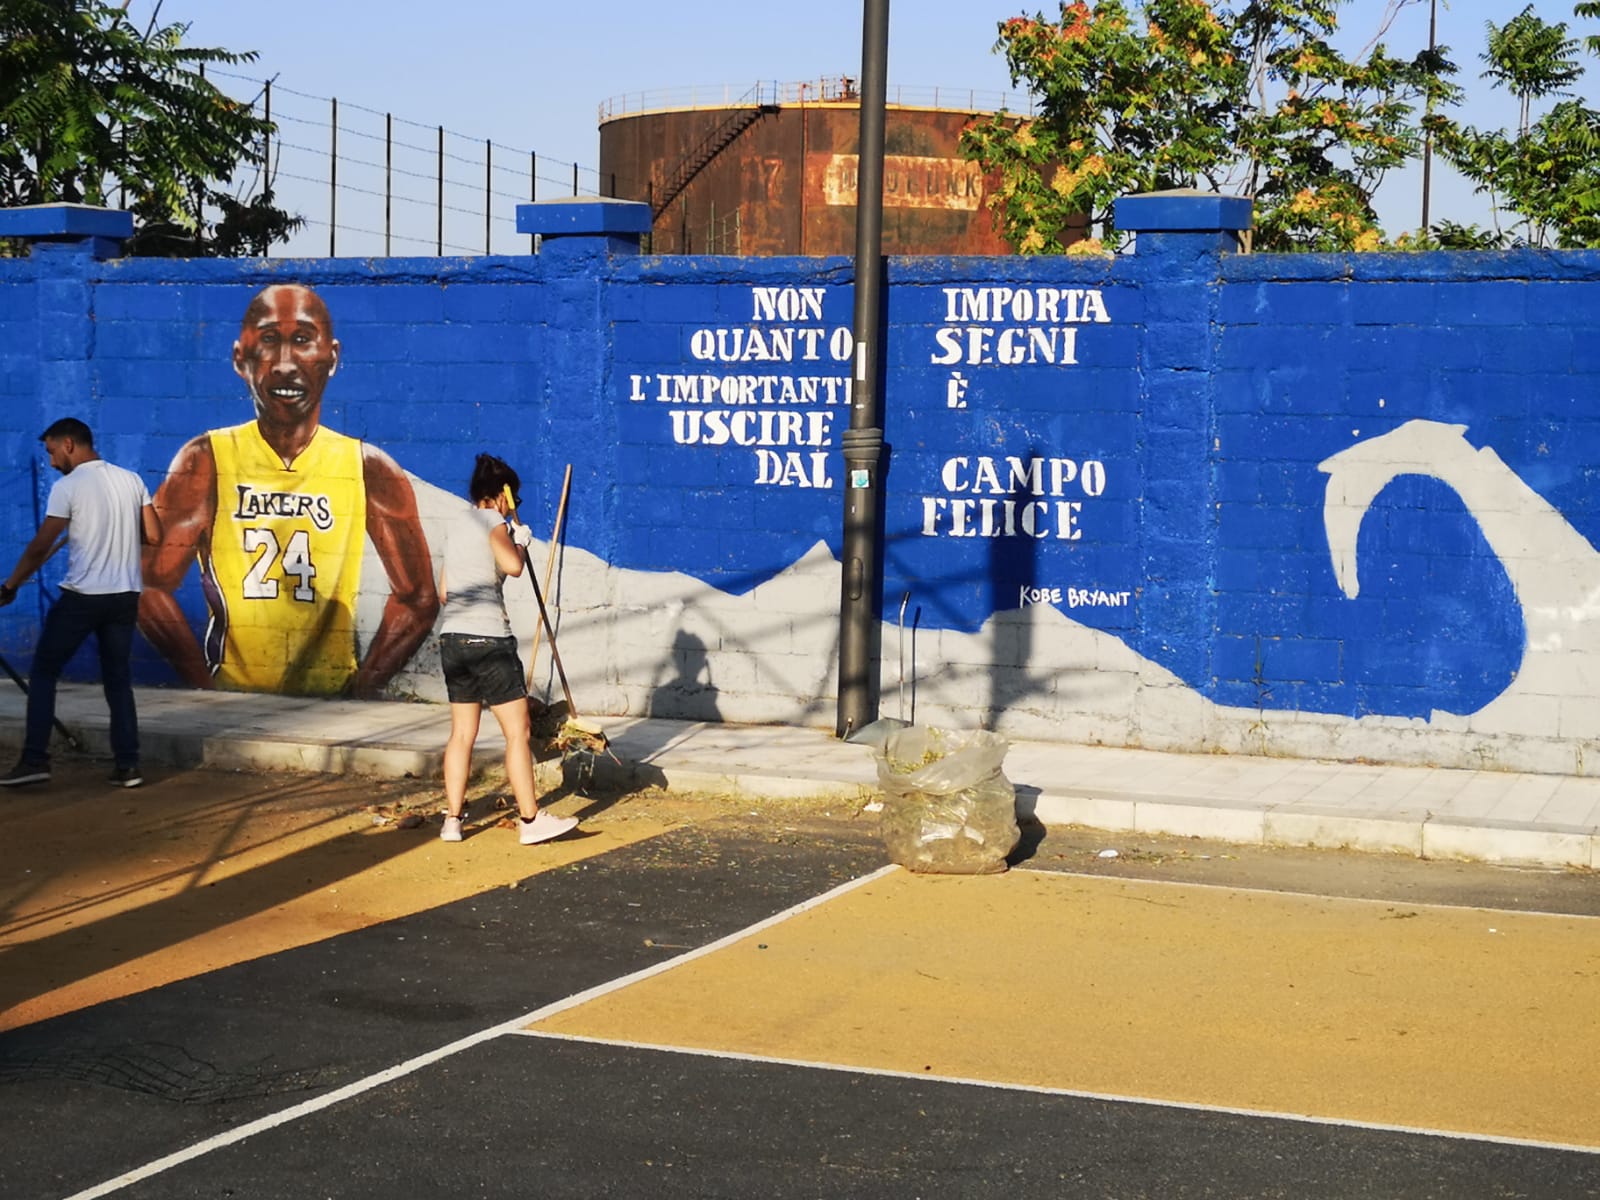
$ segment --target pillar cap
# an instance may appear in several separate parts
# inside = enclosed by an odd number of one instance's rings
[[[1175,189],[1121,197],[1114,202],[1114,224],[1119,231],[1200,233],[1249,230],[1252,226],[1253,204],[1249,197],[1225,196],[1196,189]]]
[[[651,231],[652,221],[649,205],[640,202],[593,196],[574,196],[517,205],[517,232],[524,234],[535,234],[548,238],[578,236],[603,237],[645,234]]]
[[[83,204],[53,203],[0,209],[0,236],[25,239],[50,240],[99,238],[127,240],[133,236],[133,214],[128,211]]]

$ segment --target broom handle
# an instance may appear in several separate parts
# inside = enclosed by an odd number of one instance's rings
[[[531,562],[531,558],[526,547],[519,547],[529,580],[532,586],[542,622],[550,636],[552,657],[568,708],[569,719],[577,715],[557,646],[554,632],[538,581]],[[505,485],[503,495],[513,520],[518,519],[510,485]]]
[[[567,464],[560,499],[552,530],[544,582],[544,592],[549,595],[558,546],[558,541],[562,527],[568,499],[572,474],[572,465]],[[529,691],[532,691],[537,656],[543,632],[543,624],[537,626],[530,654],[526,685]]]
[[[74,750],[81,750],[82,746],[77,738],[58,716],[52,715],[52,725]],[[7,660],[0,656],[0,666],[26,697],[29,693],[28,685]],[[68,543],[68,535],[64,532],[47,553],[44,561],[48,561]],[[39,579],[40,587],[44,587],[42,579]]]
[[[58,716],[52,716],[52,726],[69,744],[75,750],[81,750],[82,746],[76,737],[61,720]],[[0,666],[26,697],[30,693],[26,682],[4,658],[0,655]]]

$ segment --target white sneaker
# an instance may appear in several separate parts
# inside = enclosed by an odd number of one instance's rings
[[[532,845],[557,838],[569,832],[578,826],[580,820],[575,817],[558,817],[541,808],[532,822],[519,820],[519,842],[524,845]]]
[[[443,821],[440,836],[441,840],[448,842],[462,842],[462,818],[446,816]]]

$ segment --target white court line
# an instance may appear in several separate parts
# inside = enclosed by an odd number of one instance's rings
[[[1021,864],[1010,869],[1037,878],[1052,877],[1101,883],[1147,884],[1167,888],[1226,891],[1271,898],[1336,901],[1368,906],[1381,906],[1387,909],[1401,908],[1456,913],[1470,912],[1581,921],[1600,921],[1600,914],[1500,907],[1487,904],[1467,904],[1444,901],[1421,901],[1393,896],[1358,896],[1241,885],[1210,881],[1155,878],[1132,874],[1124,875],[1052,869]]]
[[[890,865],[846,883],[701,947],[575,994],[413,1058],[318,1097],[248,1123],[145,1164],[85,1190],[73,1194],[65,1200],[90,1200],[111,1194],[177,1166],[310,1115],[387,1084],[447,1058],[541,1020],[715,952],[874,881],[900,868]]]
[[[1138,1105],[1208,1114],[1240,1116],[1305,1124],[1404,1134],[1600,1156],[1600,1147],[1414,1126],[1325,1117],[1307,1114],[1245,1108],[954,1076],[718,1050],[689,1046],[658,1044],[520,1028],[514,1033],[525,1037],[603,1045],[607,1047],[651,1051],[923,1082],[930,1082],[1126,1105]]]

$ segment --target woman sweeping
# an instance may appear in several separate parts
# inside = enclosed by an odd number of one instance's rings
[[[505,771],[520,814],[519,839],[526,846],[559,837],[579,825],[578,818],[557,816],[539,809],[536,795],[524,674],[503,601],[503,579],[523,573],[523,550],[533,539],[527,525],[508,526],[507,487],[515,499],[521,484],[516,472],[499,458],[481,453],[476,460],[468,492],[474,507],[455,518],[446,535],[439,591],[443,604],[439,638],[441,661],[452,716],[443,764],[447,811],[440,836],[444,841],[460,842],[472,752],[485,704],[498,721],[505,740]]]

